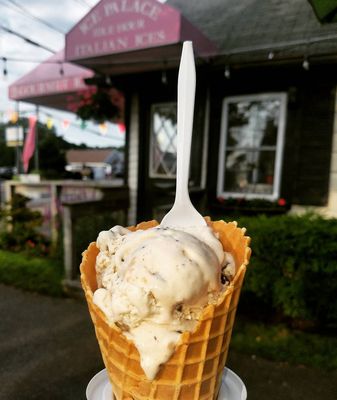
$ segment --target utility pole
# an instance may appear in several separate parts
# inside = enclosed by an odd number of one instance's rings
[[[35,143],[34,162],[34,168],[36,173],[40,172],[39,171],[39,147],[38,149],[39,143],[39,130],[38,126],[39,118],[39,107],[40,106],[36,105],[36,117],[35,136]]]
[[[21,172],[21,154],[19,140],[20,139],[19,136],[19,103],[17,100],[16,105],[16,114],[17,118],[16,125],[16,148],[16,164],[17,174],[18,176]]]

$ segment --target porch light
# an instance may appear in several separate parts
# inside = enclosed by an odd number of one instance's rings
[[[163,70],[162,73],[161,77],[161,81],[163,85],[167,85],[168,81],[167,83],[167,77],[166,70]]]
[[[307,71],[310,69],[310,65],[309,61],[307,57],[305,57],[303,62],[302,65],[303,69]]]
[[[105,78],[105,83],[108,87],[112,86],[112,81],[110,76],[108,74]]]
[[[230,79],[231,75],[230,68],[227,64],[225,67],[224,75],[226,79]]]
[[[62,77],[64,74],[63,63],[60,63],[60,67],[59,72]]]

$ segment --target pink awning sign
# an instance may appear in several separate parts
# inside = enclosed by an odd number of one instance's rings
[[[9,86],[9,98],[13,100],[29,101],[35,98],[51,97],[53,95],[57,95],[76,92],[84,90],[88,88],[84,81],[85,78],[93,77],[93,73],[91,70],[65,62],[64,57],[64,50],[62,50],[37,66],[37,67]]]
[[[200,55],[207,53],[211,54],[215,52],[215,47],[207,38],[183,17],[179,11],[156,0],[101,0],[66,36],[66,59],[70,61],[81,60],[146,49],[180,43],[185,40],[193,40],[195,51]]]

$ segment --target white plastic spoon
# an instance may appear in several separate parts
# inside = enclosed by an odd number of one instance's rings
[[[177,121],[177,161],[176,184],[176,192],[174,204],[172,208],[163,218],[160,225],[163,227],[180,227],[205,226],[206,223],[204,219],[191,203],[188,190],[189,170],[193,121],[195,95],[196,81],[196,76],[194,59],[192,41],[184,41],[183,46],[179,70],[178,81]]]

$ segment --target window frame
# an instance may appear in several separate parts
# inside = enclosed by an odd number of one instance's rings
[[[285,136],[287,101],[287,93],[283,92],[271,92],[269,93],[262,93],[224,97],[222,105],[221,130],[220,133],[219,154],[218,169],[217,192],[218,197],[228,198],[229,197],[235,198],[258,199],[277,200],[280,196],[281,176]],[[273,190],[272,194],[254,193],[242,193],[225,191],[225,177],[226,155],[227,146],[228,128],[228,110],[229,104],[241,101],[255,101],[272,100],[275,99],[280,99],[280,108],[279,121],[277,131],[277,137],[275,153],[274,175]]]
[[[154,130],[154,126],[153,111],[155,107],[162,106],[170,106],[174,105],[176,109],[177,107],[177,102],[173,101],[170,101],[166,102],[159,102],[153,103],[151,104],[150,115],[150,126],[149,157],[149,178],[156,179],[164,179],[175,180],[176,178],[176,174],[172,175],[165,175],[154,172],[153,165],[153,160]]]

